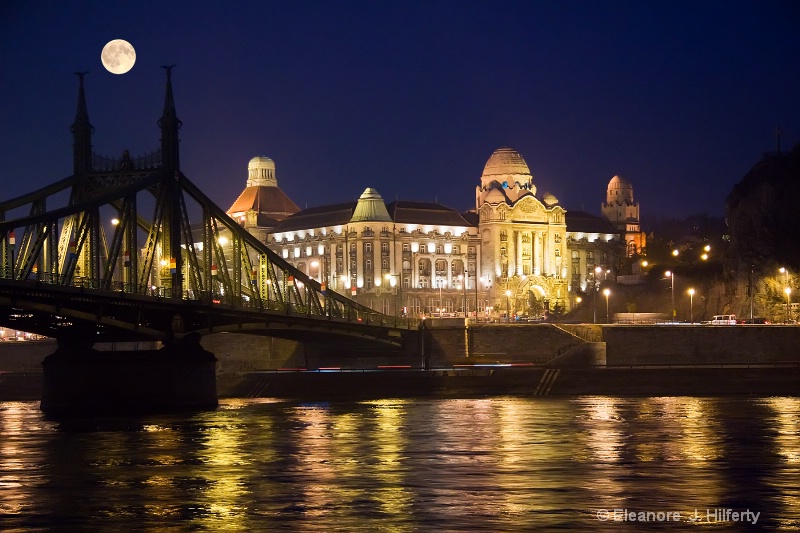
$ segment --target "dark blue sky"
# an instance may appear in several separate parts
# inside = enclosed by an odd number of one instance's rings
[[[182,121],[181,169],[225,209],[245,187],[247,161],[257,154],[275,159],[279,184],[301,207],[354,199],[369,185],[388,199],[435,200],[460,210],[474,207],[474,192],[486,160],[497,147],[510,146],[526,157],[539,192],[552,191],[567,209],[583,209],[598,214],[608,180],[617,173],[632,181],[644,218],[654,215],[723,214],[725,196],[766,151],[775,150],[774,128],[781,125],[784,149],[800,141],[800,3],[793,1],[501,2],[411,1],[155,2],[9,1],[0,4],[0,98],[2,201],[70,175],[72,164],[70,125],[74,119],[78,84],[73,72],[87,70],[86,90],[96,153],[117,155],[127,148],[135,155],[157,149],[160,136],[156,124],[163,106],[164,74],[160,64],[177,64],[172,77],[178,114]],[[117,76],[104,71],[99,56],[105,42],[120,37],[136,47],[137,63],[129,73]]]

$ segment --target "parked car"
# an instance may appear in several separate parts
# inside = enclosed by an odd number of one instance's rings
[[[737,322],[736,315],[732,314],[727,314],[725,315],[715,315],[712,317],[711,324],[714,325],[735,325]]]
[[[740,324],[762,324],[760,325],[770,324],[770,323],[767,319],[763,318],[749,318],[745,319],[741,319],[737,322]]]

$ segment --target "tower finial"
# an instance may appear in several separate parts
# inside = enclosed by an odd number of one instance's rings
[[[84,87],[84,76],[89,72],[74,72],[79,78],[79,91],[76,118],[70,129],[73,134],[73,153],[74,171],[75,175],[83,175],[87,173],[91,170],[92,151],[91,138],[94,129],[89,120],[88,109],[86,102]]]
[[[177,118],[172,88],[171,77],[171,70],[177,65],[167,65],[160,67],[166,69],[167,79],[165,101],[162,117],[159,119],[158,124],[162,131],[161,144],[162,159],[164,167],[174,170],[179,170],[179,144],[178,131],[182,125],[181,121]]]

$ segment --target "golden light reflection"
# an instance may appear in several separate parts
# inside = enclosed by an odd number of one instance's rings
[[[404,474],[403,462],[407,458],[408,436],[405,430],[405,408],[409,400],[398,399],[373,403],[375,416],[377,417],[373,440],[376,447],[377,456],[380,460],[374,469],[374,476],[380,483],[378,502],[383,512],[396,516],[409,512],[414,500],[413,495],[408,490]]]
[[[32,490],[46,482],[44,475],[37,475],[31,472],[32,469],[39,470],[43,465],[31,464],[30,452],[26,449],[25,434],[26,429],[34,424],[33,430],[40,429],[43,423],[37,406],[31,402],[4,402],[0,411],[0,434],[10,436],[0,440],[0,499],[0,515],[10,515],[25,512],[32,504],[30,496]]]
[[[296,440],[298,446],[297,457],[299,470],[296,474],[307,481],[298,485],[303,495],[297,499],[303,502],[306,516],[311,517],[323,516],[327,507],[334,505],[336,501],[349,491],[345,483],[337,483],[336,458],[332,449],[332,422],[328,408],[317,406],[312,407],[302,406],[294,409],[290,416],[300,424],[300,434]]]
[[[192,474],[191,478],[201,487],[201,493],[197,499],[198,509],[197,524],[209,530],[246,530],[247,508],[242,502],[247,500],[248,495],[246,475],[253,459],[243,450],[249,435],[248,429],[233,422],[236,418],[226,417],[219,422],[209,425],[203,435],[197,454],[198,464],[191,469]],[[236,402],[228,402],[226,406],[228,411],[236,408]]]
[[[585,397],[586,404],[583,421],[587,434],[587,444],[593,460],[601,462],[617,462],[621,459],[622,443],[622,428],[620,423],[622,419],[619,413],[619,404],[621,400],[611,397]]]
[[[800,398],[790,397],[767,398],[765,402],[774,412],[775,429],[777,433],[775,440],[777,451],[789,464],[800,464]]]

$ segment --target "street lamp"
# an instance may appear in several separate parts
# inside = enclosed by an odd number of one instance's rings
[[[604,294],[606,298],[607,308],[606,319],[606,323],[610,323],[609,318],[609,298],[611,291],[607,288],[603,290],[603,294]]]
[[[790,289],[792,288],[787,286],[784,290],[786,294],[787,299],[786,310],[786,323],[788,324],[790,321],[790,297],[792,289]]]
[[[397,294],[396,313],[400,318],[401,314],[401,308],[403,307],[402,292],[402,284],[400,279],[400,275],[396,274],[386,274],[385,277],[390,283],[391,287],[397,286]]]
[[[674,281],[675,277],[674,273],[670,271],[666,271],[665,276],[671,279],[671,291],[672,313],[672,317],[671,322],[675,321],[676,314],[674,294]]]
[[[602,270],[601,266],[596,266],[594,270],[595,274],[594,284],[593,289],[593,324],[596,323],[596,295],[599,290],[598,281],[597,279]]]
[[[446,280],[441,278],[438,280],[439,290],[439,306],[442,311],[444,308],[442,298],[442,288],[445,283],[446,285]],[[440,319],[441,317],[441,310],[440,312]]]
[[[506,323],[510,322],[510,311],[509,298],[511,295],[511,291],[506,289],[505,293],[506,299]]]
[[[467,271],[465,270],[463,275],[459,273],[458,279],[461,281],[463,293],[463,306],[464,318],[468,320],[467,304],[466,287],[467,275]]]
[[[694,324],[693,323],[693,297],[695,293],[695,289],[691,288],[687,291],[690,296],[690,323]]]
[[[785,286],[788,287],[789,285],[789,272],[787,268],[783,267],[779,268],[780,273],[784,274],[785,282]]]

